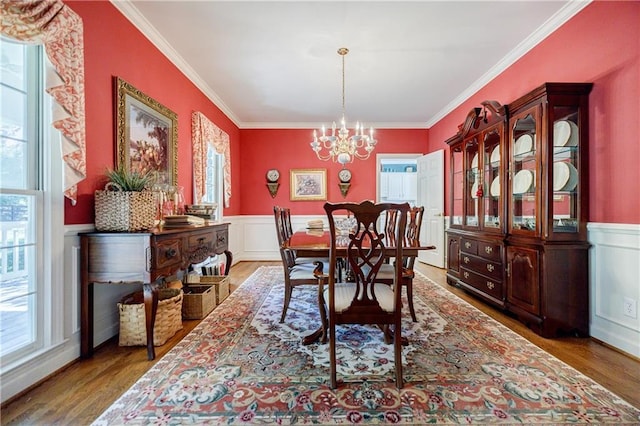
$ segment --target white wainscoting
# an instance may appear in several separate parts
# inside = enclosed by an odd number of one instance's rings
[[[590,253],[590,333],[593,337],[636,357],[640,357],[640,316],[638,310],[640,302],[640,225],[623,224],[588,223],[588,238],[592,245]],[[623,314],[623,309],[625,297],[636,301],[636,319]]]

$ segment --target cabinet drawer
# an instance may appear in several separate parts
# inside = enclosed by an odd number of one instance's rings
[[[214,246],[214,244],[216,233],[209,231],[207,232],[201,232],[189,234],[188,239],[188,250],[193,251],[199,248],[205,247],[210,248]]]
[[[503,263],[491,261],[479,257],[463,253],[462,255],[461,264],[464,268],[497,280],[503,281]]]
[[[485,277],[463,267],[462,268],[461,279],[466,283],[479,290],[494,297],[495,298],[501,300],[503,299],[503,287],[501,281],[492,279]]]
[[[155,255],[153,259],[153,264],[155,269],[159,269],[178,264],[182,262],[182,240],[178,238],[176,239],[164,239],[156,241],[155,250]]]
[[[478,241],[465,238],[461,238],[461,243],[460,248],[462,252],[476,255],[477,253],[478,255]]]
[[[484,258],[494,260],[500,262],[502,261],[501,245],[480,241],[478,243],[478,255]]]

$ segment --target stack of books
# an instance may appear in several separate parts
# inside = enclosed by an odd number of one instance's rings
[[[313,220],[309,220],[307,224],[307,228],[310,229],[322,230],[324,227],[323,220],[321,219],[315,219]]]
[[[164,227],[171,228],[191,227],[205,224],[205,219],[198,217],[190,215],[172,215],[164,217]]]
[[[186,207],[186,212],[190,215],[212,220],[215,218],[215,214],[217,207],[217,203],[208,203],[210,204],[188,205]]]

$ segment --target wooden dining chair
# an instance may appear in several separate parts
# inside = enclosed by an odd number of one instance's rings
[[[330,353],[330,379],[332,388],[337,388],[336,329],[337,325],[356,324],[368,324],[377,325],[386,331],[392,326],[393,338],[396,386],[401,389],[403,385],[402,371],[401,308],[401,286],[397,285],[390,286],[378,282],[376,277],[387,256],[391,256],[401,259],[403,251],[402,240],[405,231],[407,214],[409,207],[408,203],[401,204],[383,203],[375,204],[370,201],[359,203],[327,203],[323,206],[328,216],[331,241],[328,274],[318,274],[319,293],[321,316],[325,337],[328,330]],[[390,236],[377,228],[381,213],[398,210],[395,227],[396,235]],[[336,228],[337,214],[345,210],[349,211],[356,220],[356,228],[345,235]],[[336,270],[338,263],[338,248],[354,278],[354,282],[336,282]],[[398,264],[395,268],[394,283],[400,283],[402,276],[402,265]]]
[[[286,218],[287,213],[283,211],[284,209],[278,206],[274,206],[274,217],[284,275],[285,286],[283,308],[279,323],[284,323],[294,288],[301,285],[317,285],[317,274],[322,272],[323,262],[311,258],[307,261],[303,261],[297,259],[294,251],[285,247],[284,244],[291,236],[287,229]]]
[[[402,265],[403,269],[402,278],[402,286],[406,289],[407,299],[411,317],[413,322],[417,322],[417,318],[415,312],[413,296],[413,281],[415,277],[414,269],[416,257],[415,255],[409,256],[404,255],[402,259]],[[424,207],[420,206],[418,207],[412,207],[408,213],[405,236],[407,241],[417,241],[419,240],[424,211]],[[380,282],[392,284],[395,270],[392,264],[387,264],[382,266],[378,276]],[[385,228],[388,230],[388,226]]]

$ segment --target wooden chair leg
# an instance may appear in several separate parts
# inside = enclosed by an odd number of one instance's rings
[[[285,282],[285,293],[284,298],[283,309],[282,314],[280,319],[280,323],[283,323],[285,319],[289,304],[291,299],[292,293],[292,287],[289,283]]]
[[[406,284],[407,296],[410,312],[413,322],[417,322],[417,318],[415,313],[413,299],[413,289],[412,280],[408,280]]]
[[[329,332],[330,336],[329,340],[330,352],[330,373],[331,389],[337,389],[337,366],[336,364],[337,360],[336,353],[336,330],[335,325],[329,325]]]

